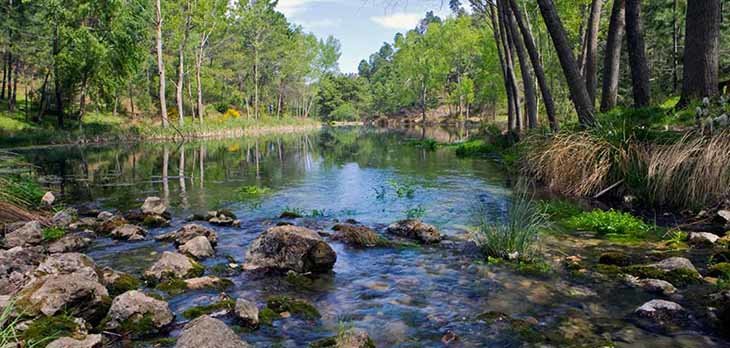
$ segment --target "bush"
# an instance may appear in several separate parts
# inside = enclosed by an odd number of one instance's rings
[[[652,230],[652,226],[645,223],[640,219],[630,214],[613,210],[606,211],[600,210],[595,210],[590,212],[585,212],[568,219],[566,223],[568,227],[580,230],[594,231],[601,235],[611,239],[623,240],[641,238],[645,236],[648,232]]]
[[[520,192],[514,198],[509,207],[505,221],[493,221],[491,217],[484,213],[479,213],[479,225],[472,238],[481,249],[485,256],[506,259],[518,259],[522,261],[534,261],[538,254],[540,231],[548,226],[544,211],[529,198],[526,193]]]
[[[331,112],[327,119],[331,121],[354,121],[359,120],[359,114],[356,108],[352,104],[348,103],[345,103],[340,105]]]

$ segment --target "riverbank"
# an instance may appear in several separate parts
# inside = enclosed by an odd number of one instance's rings
[[[0,148],[11,148],[48,145],[93,144],[133,142],[145,140],[160,141],[176,141],[194,139],[227,138],[269,134],[288,133],[320,129],[321,122],[307,118],[279,117],[265,117],[255,120],[239,117],[228,117],[219,116],[206,119],[203,125],[190,118],[185,119],[185,126],[180,127],[177,120],[172,121],[168,128],[164,128],[158,123],[142,119],[135,120],[117,115],[91,113],[84,118],[81,125],[69,123],[66,128],[59,130],[52,124],[52,120],[36,123],[29,122],[17,114],[0,113]]]

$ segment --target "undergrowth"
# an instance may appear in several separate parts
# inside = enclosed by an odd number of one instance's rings
[[[655,228],[640,219],[628,213],[611,210],[606,211],[600,210],[593,210],[593,211],[581,213],[566,220],[566,225],[571,228],[579,230],[595,231],[600,235],[611,240],[622,241],[639,240],[644,238]]]

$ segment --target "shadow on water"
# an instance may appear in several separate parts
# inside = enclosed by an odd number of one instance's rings
[[[356,129],[331,129],[305,134],[172,144],[158,143],[87,147],[59,147],[21,152],[70,203],[91,204],[101,209],[122,210],[139,207],[146,196],[156,195],[168,200],[174,218],[171,227],[152,229],[146,242],[128,243],[99,238],[88,252],[99,264],[139,275],[164,251],[174,249],[172,245],[154,242],[152,237],[180,227],[188,215],[228,207],[243,221],[240,228],[217,228],[219,239],[216,257],[205,261],[209,273],[221,264],[244,262],[245,249],[258,234],[277,223],[282,210],[297,210],[309,216],[296,223],[328,231],[337,220],[354,219],[382,231],[387,224],[410,215],[421,216],[454,240],[465,239],[476,210],[501,220],[511,193],[505,186],[506,178],[487,160],[457,158],[451,149],[441,148],[429,151],[405,144],[410,133]],[[537,327],[559,326],[569,318],[581,335],[600,337],[629,325],[623,319],[644,298],[626,289],[619,298],[608,288],[587,289],[556,277],[539,278],[517,274],[509,269],[475,262],[475,256],[453,246],[430,247],[355,249],[333,242],[338,258],[333,273],[310,279],[305,285],[283,277],[240,274],[231,277],[235,285],[226,292],[233,297],[244,297],[262,304],[269,295],[285,294],[309,300],[322,312],[322,320],[310,321],[293,318],[274,322],[273,326],[241,334],[254,346],[301,347],[314,340],[335,334],[342,323],[368,330],[379,347],[440,347],[442,335],[451,330],[459,336],[457,347],[517,347],[535,338],[513,328],[476,317],[492,310],[520,319],[538,321]],[[219,296],[218,292],[197,291],[169,298],[171,308],[178,314],[192,306],[211,303]],[[694,346],[703,339],[692,336],[682,345],[680,339],[642,335],[636,340],[646,346],[672,346]],[[259,194],[241,188],[257,186]],[[449,142],[465,135],[449,136]]]

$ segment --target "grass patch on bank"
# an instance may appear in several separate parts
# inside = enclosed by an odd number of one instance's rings
[[[653,226],[647,224],[640,219],[628,213],[611,210],[606,211],[600,210],[595,210],[588,212],[584,212],[567,219],[565,222],[567,227],[579,230],[591,231],[595,231],[601,236],[614,241],[635,241],[644,239],[654,230]]]
[[[42,237],[44,241],[49,242],[57,241],[58,240],[65,236],[66,232],[64,229],[56,226],[52,226],[50,227],[44,228],[42,232]]]

